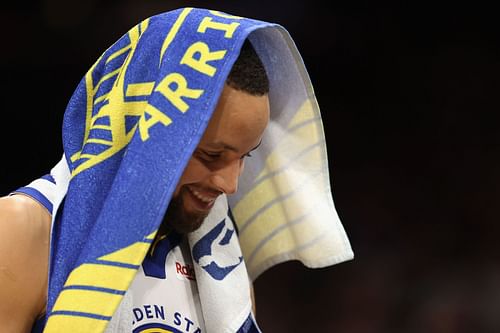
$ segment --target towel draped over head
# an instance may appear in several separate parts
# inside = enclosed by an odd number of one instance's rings
[[[269,267],[287,260],[299,260],[309,267],[322,267],[351,259],[353,255],[347,238],[334,207],[331,193],[324,136],[320,113],[308,75],[293,41],[284,28],[278,25],[204,9],[183,8],[151,17],[135,26],[102,54],[81,81],[68,104],[63,123],[64,156],[71,180],[61,182],[65,196],[55,203],[52,235],[46,332],[103,332],[120,303],[142,262],[160,224],[179,178],[206,128],[230,70],[245,39],[249,39],[264,64],[270,80],[271,120],[260,147],[247,162],[246,169],[240,180],[238,193],[223,201],[223,211],[229,206],[239,233],[237,251],[241,251],[244,272],[254,279]],[[194,259],[203,267],[199,239],[215,239],[223,227],[216,218],[189,237]],[[246,315],[230,318],[222,314],[219,322],[207,325],[207,332],[251,331],[247,322],[249,308],[245,305]],[[208,274],[221,288],[232,283],[224,277],[234,274],[227,270],[222,275]],[[231,306],[231,299],[218,300]]]

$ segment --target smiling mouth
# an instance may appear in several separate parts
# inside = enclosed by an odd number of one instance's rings
[[[211,209],[214,204],[214,203],[218,196],[218,194],[214,196],[214,195],[207,196],[207,195],[193,188],[188,186],[188,190],[195,204],[196,208],[200,209],[201,210],[207,210]]]

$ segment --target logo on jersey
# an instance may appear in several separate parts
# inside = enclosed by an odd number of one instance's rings
[[[231,242],[237,241],[234,230],[226,224],[226,219],[224,219],[219,223],[210,231],[199,240],[193,247],[192,254],[195,261],[211,276],[217,280],[222,280],[242,262],[243,258],[240,253],[236,254],[232,251],[228,251],[228,249],[240,248],[232,246]]]
[[[171,327],[170,326],[158,323],[149,323],[151,324],[146,324],[139,327],[133,330],[133,333],[182,333],[184,332],[178,330],[178,329]]]
[[[132,325],[140,325],[133,330],[133,333],[202,333],[201,328],[193,321],[179,312],[172,313],[170,312],[166,312],[162,305],[158,305],[144,304],[143,306],[134,308],[133,313],[134,319]],[[143,321],[149,321],[153,320],[155,322],[148,322],[141,325],[139,324]],[[165,324],[166,321],[170,323],[172,326]]]
[[[175,269],[177,277],[182,280],[188,279],[189,280],[195,281],[195,275],[194,268],[192,265],[188,264],[184,264],[180,262],[176,261],[175,264]]]

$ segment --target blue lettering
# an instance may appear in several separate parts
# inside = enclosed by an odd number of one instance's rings
[[[155,312],[155,316],[156,318],[160,318],[164,320],[165,320],[164,310],[163,306],[154,305]]]
[[[141,321],[146,318],[151,319],[155,319],[153,318],[165,320],[165,311],[163,306],[159,305],[153,305],[145,304],[147,305],[143,305],[143,309],[141,308],[135,308],[133,309],[133,313],[135,320],[133,320],[133,324],[134,324]]]
[[[133,310],[134,316],[137,322],[141,321],[143,318],[144,317],[142,312],[141,309],[137,308],[134,308]]]
[[[181,324],[181,314],[177,312],[174,315],[174,324],[178,326]]]
[[[148,319],[152,319],[153,317],[151,309],[151,305],[144,305],[145,313],[146,311],[146,316]]]
[[[194,333],[201,333],[201,329],[199,328],[198,327]]]
[[[189,332],[191,324],[193,324],[193,322],[187,318],[184,318],[187,324],[186,327],[186,331],[187,331]]]

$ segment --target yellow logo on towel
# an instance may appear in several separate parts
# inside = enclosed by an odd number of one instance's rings
[[[71,174],[75,176],[86,169],[90,168],[112,156],[125,147],[130,141],[135,131],[137,124],[127,131],[126,122],[127,117],[142,117],[147,101],[125,101],[125,97],[130,96],[146,95],[151,93],[153,83],[137,84],[128,84],[124,97],[125,73],[132,58],[140,36],[148,28],[149,18],[129,31],[129,44],[111,54],[105,61],[108,63],[120,56],[127,54],[124,62],[119,68],[102,76],[97,84],[92,83],[95,66],[103,60],[98,60],[85,77],[87,93],[87,104],[85,133],[81,150],[71,156],[71,161],[78,164]],[[109,84],[108,80],[112,80],[110,92],[95,96],[102,84]],[[100,103],[105,104],[93,115],[94,108]],[[97,148],[90,153],[83,152],[87,148],[92,146]]]
[[[98,83],[94,87],[93,77],[95,66],[105,60],[100,58],[86,75],[85,79],[87,94],[86,121],[82,149],[71,156],[71,160],[75,166],[71,173],[73,177],[86,170],[106,160],[126,147],[138,128],[141,141],[147,141],[150,137],[149,129],[158,124],[168,126],[172,123],[172,119],[147,101],[149,96],[154,92],[160,93],[178,110],[183,113],[187,112],[190,106],[185,99],[199,99],[203,94],[205,90],[191,88],[187,78],[180,73],[173,72],[167,75],[158,82],[146,82],[126,83],[125,78],[127,69],[136,50],[140,37],[148,28],[149,18],[129,31],[129,43],[111,54],[106,60],[106,64],[115,59],[126,54],[126,58],[121,66],[102,75]],[[197,41],[188,46],[182,58],[179,63],[199,73],[213,78],[217,70],[213,63],[225,57],[227,50],[211,50],[205,41]],[[236,22],[226,23],[218,21],[216,17],[230,18],[236,21],[242,18],[230,16],[211,10],[213,17],[207,16],[200,21],[197,31],[201,36],[211,30],[218,30],[223,32],[223,37],[227,39],[232,38],[240,23]],[[177,34],[187,16],[192,9],[188,8],[182,11],[164,40],[160,52],[160,66],[167,49]],[[112,86],[109,91],[96,96],[101,86]],[[127,119],[135,121],[127,129]],[[95,108],[99,109],[94,115]]]

